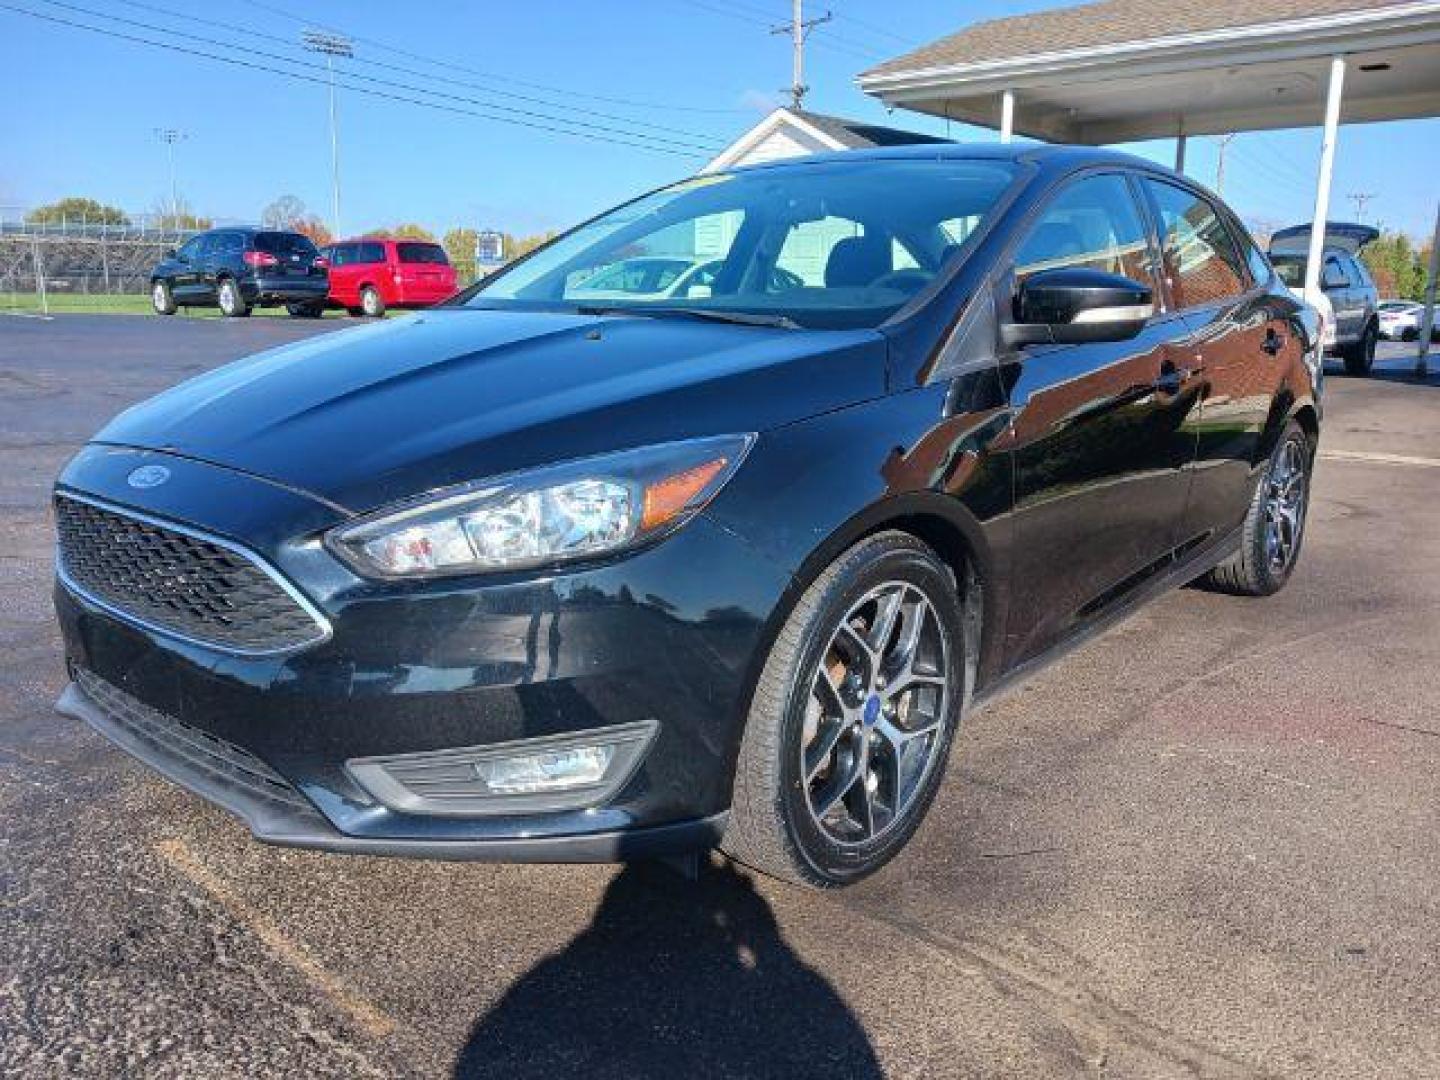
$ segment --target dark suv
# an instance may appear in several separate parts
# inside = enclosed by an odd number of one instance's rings
[[[157,313],[170,315],[181,306],[218,306],[226,317],[247,317],[254,306],[285,306],[293,317],[319,317],[324,311],[329,288],[328,264],[308,237],[296,232],[223,227],[197,235],[169,254],[151,273],[151,301]]]
[[[239,814],[263,840],[338,851],[464,859],[629,859],[720,845],[738,861],[789,879],[829,886],[855,881],[893,857],[926,815],[966,712],[1171,588],[1199,579],[1222,591],[1257,597],[1282,589],[1300,558],[1318,426],[1318,317],[1281,284],[1229,209],[1185,178],[1135,158],[1090,148],[951,146],[848,152],[691,179],[648,194],[559,238],[440,307],[262,354],[187,382],[120,415],[68,464],[56,487],[58,610],[72,682],[58,705],[169,776]],[[704,289],[599,298],[585,284],[614,265],[660,254],[715,267]],[[1211,662],[1175,649],[1176,681]]]

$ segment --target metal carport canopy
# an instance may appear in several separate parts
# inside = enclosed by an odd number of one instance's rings
[[[1324,125],[1313,221],[1327,221],[1337,128],[1340,124],[1440,116],[1440,1],[1350,0],[1105,0],[1097,3],[980,23],[883,64],[859,76],[860,88],[891,105],[998,130],[1007,142],[1014,132],[1043,140],[1094,145],[1170,137],[1177,138],[1177,168],[1183,168],[1185,136]],[[1322,234],[1313,236],[1305,291],[1317,290]],[[1427,325],[1432,317],[1435,275],[1433,258],[1427,296]],[[1421,366],[1429,334],[1421,334]]]

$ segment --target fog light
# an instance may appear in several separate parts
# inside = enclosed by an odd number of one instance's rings
[[[578,747],[564,750],[476,762],[474,769],[489,790],[497,794],[518,794],[545,791],[562,791],[599,783],[615,753],[614,745]]]
[[[532,739],[428,752],[349,760],[345,766],[351,777],[383,805],[403,813],[439,816],[471,816],[542,813],[596,807],[613,798],[633,775],[658,730],[654,722],[641,722]]]

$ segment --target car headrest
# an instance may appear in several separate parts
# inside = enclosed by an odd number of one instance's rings
[[[888,239],[876,236],[858,236],[843,239],[836,243],[830,252],[825,269],[825,284],[829,287],[864,287],[892,270],[891,246]]]

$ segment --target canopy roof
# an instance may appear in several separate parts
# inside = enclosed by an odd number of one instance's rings
[[[1327,73],[1331,57],[1344,53],[1350,65],[1342,121],[1352,123],[1440,115],[1440,0],[1179,0],[1105,0],[1099,3],[980,23],[862,73],[859,86],[889,104],[986,127],[999,127],[1001,93],[1014,93],[1014,131],[1045,140],[1097,144],[1161,137],[1318,125],[1323,119]]]

